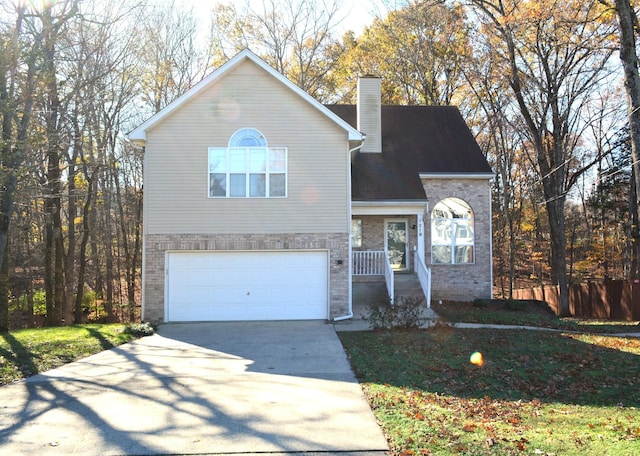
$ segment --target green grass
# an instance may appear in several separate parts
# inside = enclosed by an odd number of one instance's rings
[[[121,324],[106,325],[94,324],[83,325],[19,330],[8,333],[0,334],[0,385],[10,383],[88,356],[127,342],[136,337],[125,332],[125,325]]]
[[[403,331],[343,332],[339,335],[375,414],[387,436],[394,454],[485,455],[535,454],[546,455],[638,455],[640,449],[640,340],[630,338],[520,330],[456,329],[445,326],[437,326],[428,330]],[[484,365],[470,363],[470,355],[477,351],[483,353]]]
[[[609,321],[567,318],[558,318],[545,303],[538,301],[515,301],[524,305],[523,310],[509,310],[505,305],[505,301],[497,300],[481,301],[477,303],[467,302],[453,302],[445,301],[441,304],[433,302],[432,307],[442,320],[452,323],[462,322],[470,323],[514,325],[522,325],[560,329],[585,332],[603,333],[640,332],[640,328],[637,321],[630,322],[624,321]]]

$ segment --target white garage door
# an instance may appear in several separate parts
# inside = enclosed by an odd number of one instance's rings
[[[167,299],[166,303],[167,321],[287,320],[304,319],[326,319],[328,315],[328,277],[327,252],[255,252],[172,252],[167,254]]]

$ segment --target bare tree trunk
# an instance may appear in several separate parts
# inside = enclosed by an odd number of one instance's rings
[[[640,188],[640,77],[638,69],[638,59],[636,51],[636,42],[634,26],[638,23],[634,10],[629,0],[615,0],[620,33],[620,57],[622,62],[624,74],[624,83],[626,90],[628,102],[628,112],[631,142],[631,154],[634,186],[636,190]],[[640,192],[636,191],[634,204],[635,208],[634,215],[636,222],[631,229],[632,238],[635,244],[632,249],[635,253],[635,263],[632,269],[637,275],[640,270],[640,256],[637,252],[640,247],[639,242],[637,221],[640,220]]]
[[[78,198],[76,184],[76,179],[78,171],[77,166],[77,160],[82,154],[83,143],[82,133],[79,122],[79,117],[78,106],[81,100],[76,100],[76,106],[71,120],[73,124],[74,131],[73,146],[73,152],[71,156],[67,158],[68,163],[67,170],[68,174],[67,185],[68,205],[67,214],[67,249],[65,259],[65,310],[64,314],[65,321],[70,322],[81,323],[77,319],[77,315],[74,311],[75,308],[74,289],[76,285],[76,221],[78,213]]]
[[[58,94],[55,60],[56,47],[55,42],[55,33],[50,9],[45,9],[42,15],[44,34],[44,59],[43,70],[44,85],[46,92],[46,110],[44,114],[46,126],[47,153],[46,158],[47,164],[45,206],[45,244],[45,284],[47,307],[47,325],[57,325],[63,322],[64,291],[62,222],[61,213],[61,191],[60,146],[61,139],[59,134],[58,125],[60,109],[60,100]]]
[[[4,258],[0,266],[0,293],[3,297],[2,299],[8,299],[9,291],[9,286],[8,261],[7,261],[9,250],[7,247],[4,251]],[[7,315],[2,317],[6,319],[5,330],[0,332],[7,332],[9,329],[9,316],[7,311]]]
[[[47,324],[71,324],[64,318],[69,314],[64,309],[66,302],[64,245],[62,215],[62,173],[60,160],[64,146],[61,131],[62,105],[58,90],[57,46],[65,23],[77,13],[77,1],[71,0],[65,5],[70,9],[54,19],[53,14],[53,5],[45,6],[39,16],[42,22],[43,34],[43,61],[42,66],[45,114],[46,156],[47,163],[45,205],[46,222],[45,251],[46,263],[45,286],[47,293]]]
[[[91,176],[88,176],[88,183],[87,196],[83,207],[82,238],[80,246],[78,262],[79,263],[74,310],[74,317],[75,323],[81,323],[83,318],[82,305],[83,298],[86,266],[86,250],[89,239],[89,220],[93,195],[94,183],[99,171],[95,170]]]
[[[27,132],[31,122],[36,75],[37,59],[40,52],[41,36],[36,36],[28,57],[26,74],[23,81],[22,104],[18,110],[14,102],[15,90],[17,83],[17,75],[19,47],[18,38],[22,27],[24,8],[17,10],[18,16],[11,40],[0,54],[0,114],[2,118],[2,130],[1,165],[3,170],[2,183],[3,190],[0,194],[0,275],[4,281],[8,280],[8,265],[6,265],[10,223],[18,181],[17,173],[24,160]],[[7,332],[9,327],[8,298],[8,293],[0,293],[0,332]],[[16,113],[22,111],[21,116]],[[16,126],[14,131],[14,122]]]
[[[143,199],[141,191],[137,197],[136,208],[134,241],[133,256],[130,266],[128,290],[128,297],[130,305],[129,312],[130,310],[130,321],[132,322],[136,319],[135,312],[135,295],[137,280],[137,273],[136,273],[141,252],[141,240]]]
[[[558,198],[557,200],[549,202],[546,205],[549,218],[549,223],[551,246],[551,274],[553,282],[559,286],[560,293],[559,312],[560,316],[565,317],[570,316],[569,293],[566,265],[566,238],[565,227],[564,198]]]
[[[101,257],[100,246],[103,242],[97,237],[100,233],[97,217],[97,211],[89,211],[90,226],[94,228],[91,229],[89,234],[92,260],[95,270],[95,278],[94,287],[96,294],[96,298],[99,299],[104,300],[105,291],[104,288],[104,280],[101,263]]]
[[[640,223],[640,219],[638,215],[638,194],[633,173],[634,175],[636,170],[632,169],[632,177],[630,187],[631,187],[629,195],[629,208],[631,216],[629,222],[629,226],[628,230],[629,234],[629,253],[629,278],[634,277],[640,277],[640,232],[639,227]]]
[[[104,303],[105,310],[107,314],[107,322],[114,321],[113,302],[114,304],[114,261],[113,256],[114,240],[111,221],[111,207],[112,193],[109,176],[105,174],[103,192],[105,196],[104,199],[104,224],[102,228],[104,232],[105,240],[105,281],[106,291]]]

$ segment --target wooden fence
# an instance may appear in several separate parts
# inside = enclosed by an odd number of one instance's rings
[[[605,283],[590,282],[571,285],[570,290],[570,315],[576,317],[633,321],[640,320],[640,280],[636,279],[632,281],[609,281]],[[559,288],[555,286],[544,286],[538,287],[514,290],[513,295],[514,299],[532,299],[545,301],[555,313],[559,315]]]

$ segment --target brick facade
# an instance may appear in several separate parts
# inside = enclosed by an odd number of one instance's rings
[[[293,234],[284,234],[154,234],[145,236],[145,263],[143,320],[157,324],[165,321],[165,307],[165,259],[167,251],[256,251],[265,250],[270,251],[293,250],[325,250],[329,252],[329,320],[347,314],[349,310],[349,256],[348,251],[349,233],[315,233]]]
[[[491,240],[491,206],[490,179],[427,179],[423,178],[422,181],[431,209],[441,200],[448,197],[455,197],[463,200],[471,207],[474,219],[475,260],[473,264],[431,264],[431,224],[430,213],[425,219],[425,259],[432,272],[432,299],[436,300],[441,299],[470,301],[476,298],[490,298],[492,294],[492,263]]]

